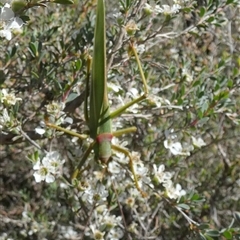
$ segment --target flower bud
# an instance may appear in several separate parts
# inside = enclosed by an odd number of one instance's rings
[[[145,3],[145,8],[144,6],[143,10],[146,15],[151,15],[153,11],[153,9],[149,4]]]

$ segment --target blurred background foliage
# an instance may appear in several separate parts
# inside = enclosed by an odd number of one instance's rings
[[[167,201],[150,199],[145,206],[145,211],[143,223],[154,217],[153,226],[149,226],[137,234],[132,233],[130,239],[144,239],[144,230],[156,237],[152,239],[240,239],[239,227],[240,197],[240,109],[240,6],[231,1],[198,1],[186,4],[179,14],[172,16],[146,16],[141,9],[146,1],[107,1],[106,4],[108,74],[109,82],[121,87],[120,92],[110,91],[109,95],[113,110],[120,106],[119,98],[124,100],[129,98],[128,92],[135,87],[141,92],[141,83],[136,63],[128,55],[128,38],[119,24],[125,25],[130,20],[134,20],[140,28],[134,36],[136,43],[143,46],[145,50],[139,53],[151,92],[150,96],[160,97],[161,107],[153,100],[144,101],[138,108],[137,114],[126,112],[113,122],[115,127],[137,126],[137,134],[121,137],[128,142],[128,148],[141,153],[141,158],[150,170],[153,164],[165,164],[167,169],[175,172],[175,177],[185,190],[196,193],[186,197],[184,201],[187,213],[193,220],[202,224],[199,228],[193,226]],[[72,5],[64,5],[48,4],[47,8],[42,7],[29,9],[27,14],[31,19],[11,41],[1,39],[0,50],[0,80],[1,88],[7,88],[14,91],[22,100],[16,113],[24,131],[48,151],[50,144],[60,151],[67,160],[66,167],[73,169],[74,163],[67,156],[68,151],[73,153],[76,146],[71,143],[72,137],[63,135],[50,139],[46,137],[41,138],[33,132],[43,119],[46,104],[53,100],[64,101],[66,94],[70,92],[69,100],[84,92],[86,75],[86,56],[92,54],[96,0],[77,1]],[[79,205],[74,193],[61,187],[57,184],[36,184],[33,177],[32,163],[27,159],[27,154],[35,152],[34,145],[12,133],[1,135],[0,169],[1,173],[0,224],[1,239],[78,239],[88,216],[80,216],[74,212]],[[194,150],[189,157],[172,156],[163,146],[166,130],[172,129],[177,133],[179,141],[191,144],[191,136],[201,136],[207,144],[203,148]],[[67,113],[73,118],[75,127],[80,132],[85,132],[83,112],[83,107],[74,105]],[[126,218],[134,220],[136,213],[127,209]],[[156,4],[169,4],[168,1],[150,1]],[[79,141],[80,150],[85,148],[84,142]],[[183,109],[168,107],[168,102]],[[71,231],[79,234],[71,235]],[[121,2],[126,4],[124,9]],[[128,9],[127,2],[131,3]],[[155,209],[159,214],[154,214]]]

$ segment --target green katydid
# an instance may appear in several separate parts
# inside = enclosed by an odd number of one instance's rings
[[[107,163],[111,157],[112,153],[112,149],[124,153],[129,159],[129,166],[133,176],[136,188],[143,194],[144,194],[140,188],[137,177],[134,170],[132,157],[129,151],[118,146],[111,144],[112,137],[121,135],[130,132],[136,131],[135,127],[125,129],[114,132],[112,132],[112,119],[118,116],[132,105],[141,101],[147,97],[148,91],[147,85],[140,61],[135,48],[131,42],[130,47],[134,56],[135,56],[143,83],[144,89],[144,94],[128,103],[112,113],[110,113],[107,90],[106,63],[106,43],[105,36],[106,32],[105,27],[105,11],[104,0],[98,0],[97,5],[97,10],[95,31],[94,46],[92,63],[91,82],[87,76],[85,103],[84,104],[84,109],[85,119],[88,125],[90,133],[90,137],[94,140],[87,149],[73,174],[73,178],[77,178],[81,172],[82,167],[92,150],[94,149],[95,159],[100,160],[102,162]],[[82,139],[86,139],[86,135],[81,135],[63,128],[47,122],[48,126],[72,135]],[[87,67],[90,68],[91,62],[90,60]],[[88,90],[90,86],[90,94]],[[88,106],[88,102],[90,102],[89,108]]]

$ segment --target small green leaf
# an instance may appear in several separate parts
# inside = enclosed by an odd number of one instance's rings
[[[12,58],[15,54],[17,50],[17,48],[15,44],[10,51],[10,57]]]
[[[203,17],[206,11],[204,7],[201,7],[200,9],[199,16],[202,17]]]
[[[193,10],[192,9],[187,7],[182,9],[184,11],[182,12],[189,13]]]
[[[200,109],[200,112],[199,110],[197,114],[199,119],[203,119],[203,113]],[[198,123],[199,125],[199,120]]]
[[[74,64],[74,70],[79,71],[81,68],[82,67],[82,63],[81,59],[79,59],[75,61]]]
[[[73,4],[74,2],[74,0],[55,0],[52,2],[65,5],[69,4]]]
[[[198,121],[199,126],[200,125],[204,125],[209,119],[209,117],[205,117],[201,119]]]
[[[199,92],[198,96],[197,96],[199,99],[204,96],[205,92],[204,91],[200,91],[202,92]]]
[[[39,152],[37,151],[35,151],[33,155],[35,161],[37,161],[39,157]]]
[[[37,73],[33,71],[31,71],[31,73],[33,76],[33,78],[34,76],[37,80],[39,77],[38,73]]]
[[[194,82],[193,87],[197,86],[201,83],[200,80],[198,80]]]
[[[209,106],[209,105],[208,101],[204,101],[203,105],[202,105],[201,110],[204,114],[205,110],[206,112],[207,110]]]
[[[196,193],[195,192],[191,198],[192,201],[197,200],[199,199],[199,195]]]
[[[221,60],[218,64],[218,68],[220,68],[224,66],[225,64],[225,62],[222,58]]]
[[[229,230],[225,230],[227,231],[224,231],[222,235],[227,239],[232,239],[232,234]]]
[[[183,103],[183,99],[179,98],[178,100],[177,98],[177,103],[178,105],[182,105]]]
[[[208,3],[208,7],[212,5],[213,0],[209,0]]]
[[[215,240],[213,238],[207,235],[205,235],[206,239],[209,240]]]
[[[0,85],[1,85],[5,82],[6,78],[6,76],[3,70],[0,70]]]
[[[177,206],[183,209],[188,210],[190,209],[189,205],[182,203],[183,204],[178,204]]]
[[[206,231],[205,235],[212,237],[219,237],[220,235],[219,231],[215,230],[210,230]]]
[[[239,72],[239,68],[235,68],[237,67],[233,68],[233,76],[232,74],[233,77],[237,76]],[[239,59],[239,66],[240,64],[240,57]]]
[[[214,21],[215,19],[215,17],[211,16],[212,17],[208,18],[206,22],[210,23]]]
[[[22,20],[25,24],[26,23],[30,21],[30,20],[29,16],[24,15],[20,15],[22,16],[19,16]]]
[[[202,240],[207,240],[205,237],[201,232],[200,235],[200,236]]]
[[[28,49],[30,53],[32,56],[33,58],[34,56],[34,58],[38,56],[38,51],[37,50],[38,46],[37,48],[37,43],[30,42],[29,45]]]
[[[183,84],[180,91],[181,96],[183,96],[185,93],[185,86]]]
[[[209,228],[209,224],[207,223],[203,223],[199,225],[199,229],[202,230],[208,229]]]

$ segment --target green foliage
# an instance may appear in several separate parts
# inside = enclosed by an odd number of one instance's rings
[[[52,2],[56,3],[63,4],[72,4],[75,2],[72,0],[55,0]]]
[[[91,225],[98,223],[98,228],[105,233],[104,239],[111,239],[109,227],[100,216],[111,215],[122,219],[116,228],[124,234],[119,239],[239,239],[240,235],[240,211],[239,193],[240,155],[239,146],[240,100],[239,15],[239,2],[233,0],[185,2],[179,12],[166,15],[162,13],[146,14],[144,1],[106,1],[106,30],[109,97],[112,111],[142,93],[141,76],[136,62],[128,48],[130,37],[124,31],[132,19],[138,28],[130,38],[140,48],[138,50],[150,91],[149,98],[134,108],[130,108],[118,118],[113,120],[113,126],[116,130],[132,126],[137,126],[137,134],[125,134],[119,141],[130,150],[141,154],[139,165],[147,168],[138,176],[149,197],[144,199],[136,193],[131,178],[131,174],[124,163],[120,164],[121,173],[111,173],[96,163],[91,155],[83,167],[82,178],[70,184],[70,176],[88,146],[88,142],[46,127],[44,134],[40,135],[35,132],[35,128],[42,125],[50,104],[53,109],[61,103],[66,103],[60,112],[48,114],[49,119],[60,126],[84,135],[90,133],[85,124],[83,101],[86,88],[85,80],[88,76],[88,57],[93,54],[96,1],[68,1],[54,1],[63,4],[74,3],[70,5],[59,5],[47,2],[27,1],[22,5],[26,7],[20,14],[26,24],[21,28],[22,32],[15,32],[11,41],[1,38],[0,51],[0,86],[20,98],[14,105],[9,105],[2,92],[0,97],[1,163],[1,217],[0,230],[2,239],[93,239]],[[62,176],[53,183],[35,183],[33,165],[49,151],[58,150],[65,161],[62,171]],[[174,185],[179,182],[187,194],[175,199],[170,199],[166,189],[156,178],[154,166],[165,165],[165,170],[174,174],[172,178]],[[182,143],[182,155],[175,155],[163,144],[166,139]],[[203,139],[206,145],[199,147],[193,143],[192,137]],[[171,4],[164,1],[155,1],[155,5]],[[114,151],[112,163],[117,162],[118,155]],[[72,123],[61,120],[71,116]],[[8,109],[9,118],[4,115],[4,109]],[[99,172],[103,173],[103,178],[98,177]],[[97,191],[100,186],[108,186]]]

